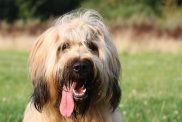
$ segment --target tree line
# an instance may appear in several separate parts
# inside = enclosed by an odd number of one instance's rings
[[[138,12],[145,10],[150,12],[147,13],[161,14],[163,10],[167,12],[168,8],[172,8],[176,7],[178,8],[182,8],[182,0],[0,0],[0,20],[5,20],[9,22],[12,22],[18,19],[26,20],[30,19],[37,18],[41,20],[45,20],[51,17],[59,16],[63,14],[68,11],[72,10],[81,6],[81,7],[94,8],[97,10],[103,11],[103,14],[105,11],[106,17],[111,18],[119,16],[128,16],[131,14],[135,14],[135,12],[140,11]]]

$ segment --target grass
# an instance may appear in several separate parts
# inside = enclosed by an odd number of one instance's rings
[[[182,58],[182,54],[156,53],[137,53],[133,54],[123,53],[120,55],[122,63],[123,70],[122,79],[122,83],[121,81],[123,96],[120,105],[121,110],[122,110],[125,122],[182,122],[182,96],[181,92],[182,84],[182,70],[181,66]],[[31,93],[31,85],[27,73],[27,60],[28,54],[27,52],[13,51],[0,51],[0,122],[18,122],[22,121],[23,112],[25,108],[26,104],[29,100]]]
[[[121,56],[123,68],[123,76],[122,83],[123,95],[120,107],[122,109],[124,116],[126,122],[178,122],[182,121],[182,96],[181,92],[182,84],[182,72],[181,63],[182,61],[181,54],[144,53],[132,54],[128,54],[126,53]]]
[[[3,122],[18,122],[22,121],[23,109],[24,111],[25,105],[29,99],[31,91],[30,89],[31,87],[29,86],[27,74],[27,53],[23,52],[11,51],[0,51],[0,121]]]

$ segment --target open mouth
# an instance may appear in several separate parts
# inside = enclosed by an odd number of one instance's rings
[[[74,100],[76,101],[80,101],[86,98],[87,98],[88,94],[87,96],[86,82],[72,82],[72,84],[70,85],[66,85],[68,86],[64,85],[63,87],[62,94],[62,96],[60,104],[60,113],[65,117],[70,117],[74,109],[75,104],[74,101]]]
[[[80,86],[81,85],[76,85],[76,83],[73,83],[73,87],[74,87],[72,91],[73,92],[73,96],[76,101],[85,99],[87,97],[86,90],[87,92],[86,86],[86,82],[85,82]]]

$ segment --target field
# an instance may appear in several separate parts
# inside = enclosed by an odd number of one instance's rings
[[[123,92],[122,99],[120,105],[121,110],[123,114],[125,122],[181,122],[182,120],[182,68],[182,54],[162,53],[155,52],[151,53],[141,53],[136,53],[131,54],[127,53],[123,53],[119,56],[122,62],[122,76],[121,80],[122,94]],[[1,50],[0,53],[0,122],[18,122],[22,121],[22,117],[24,109],[31,96],[31,85],[27,74],[28,70],[27,57],[28,59],[28,52],[22,51],[9,51]]]

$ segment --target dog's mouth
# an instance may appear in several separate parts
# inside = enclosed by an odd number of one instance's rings
[[[87,98],[88,97],[87,92],[86,83],[88,82],[84,81],[86,82],[78,82],[80,83],[73,81],[72,84],[68,85],[67,84],[63,86],[62,92],[62,96],[60,104],[60,113],[65,117],[70,117],[72,115],[75,105],[74,101],[81,101]]]
[[[76,113],[83,113],[86,109],[87,107],[84,105],[83,104],[86,103],[88,104],[89,99],[92,93],[91,92],[91,87],[93,86],[94,78],[95,80],[94,71],[94,65],[92,61],[90,60],[83,60],[75,59],[70,62],[70,63],[68,62],[69,65],[66,65],[64,68],[64,73],[59,83],[60,83],[61,93],[63,95],[60,95],[61,97],[59,108],[61,115],[65,117],[70,117],[72,114],[73,112],[73,116]],[[80,103],[84,103],[82,104]],[[80,106],[81,105],[83,106]]]
[[[72,89],[74,99],[77,101],[82,100],[86,98],[88,97],[86,96],[88,96],[86,92],[87,92],[86,83],[88,82],[85,81],[84,83],[80,85],[76,85],[75,81],[73,84],[73,91]]]

